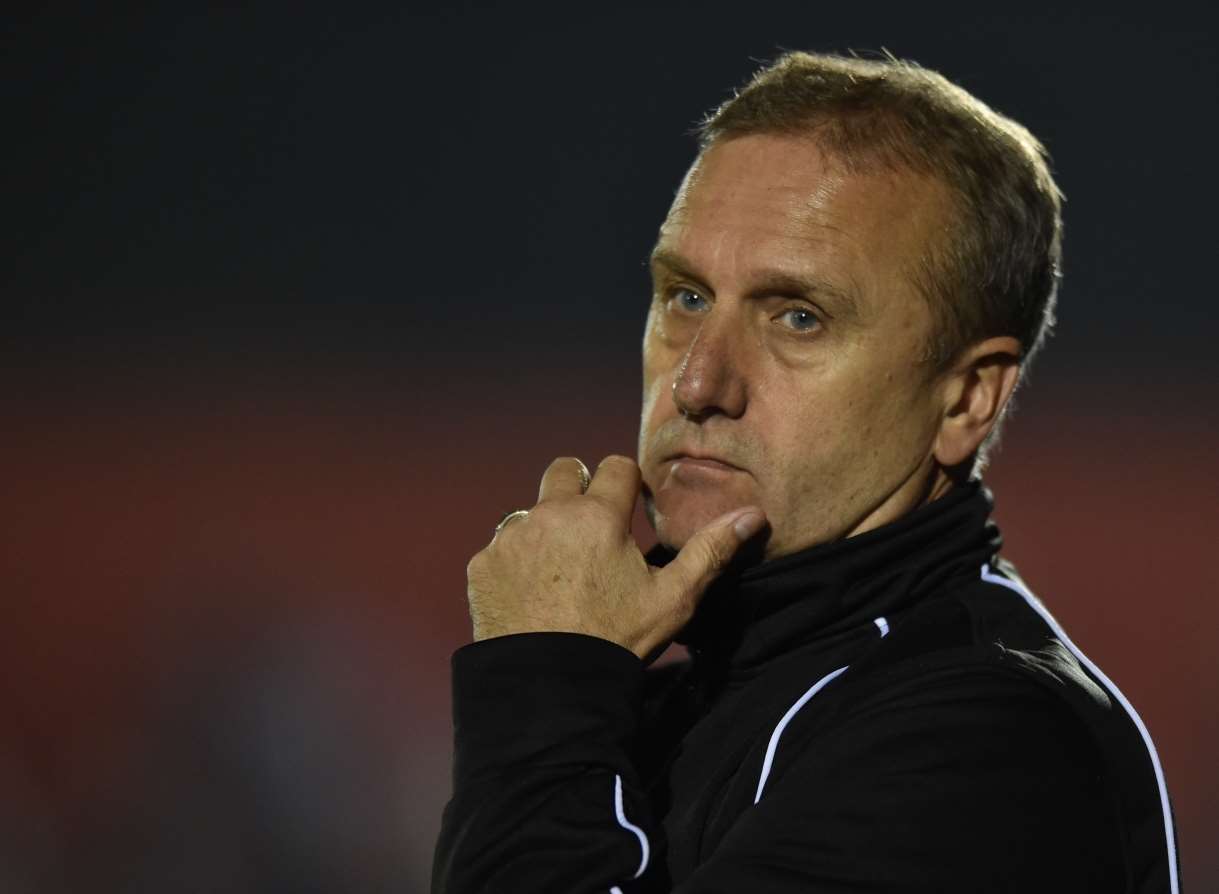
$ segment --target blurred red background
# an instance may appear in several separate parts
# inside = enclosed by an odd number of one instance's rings
[[[531,504],[537,477],[554,454],[632,453],[636,407],[633,378],[573,364],[554,375],[498,385],[472,380],[386,391],[365,382],[301,382],[302,390],[219,397],[206,389],[133,403],[86,393],[36,403],[8,402],[4,456],[10,511],[4,572],[11,585],[3,653],[5,744],[0,761],[9,876],[35,890],[155,886],[246,878],[252,892],[306,877],[316,889],[422,890],[449,781],[448,655],[468,639],[463,568],[505,509]],[[1175,804],[1187,883],[1199,890],[1218,877],[1219,792],[1211,766],[1219,747],[1219,660],[1211,643],[1219,624],[1219,576],[1209,555],[1219,531],[1219,486],[1208,468],[1219,446],[1219,432],[1191,413],[1191,394],[1178,391],[1171,405],[1077,386],[1055,393],[1028,392],[989,475],[1009,556],[1089,655],[1115,679],[1144,717],[1158,744]]]

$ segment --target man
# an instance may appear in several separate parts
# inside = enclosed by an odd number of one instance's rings
[[[644,394],[638,461],[609,456],[591,477],[579,459],[557,458],[545,472],[535,507],[509,515],[467,569],[475,642],[454,655],[455,785],[436,852],[435,891],[1177,891],[1174,835],[1162,771],[1148,732],[1121,694],[1074,646],[1001,558],[989,495],[977,479],[1005,408],[1051,322],[1060,260],[1060,198],[1036,139],[938,75],[911,64],[792,53],[781,57],[707,120],[697,156],[662,226],[652,260],[654,291],[643,344]],[[630,536],[631,511],[641,490],[660,545],[645,559]],[[645,672],[646,664],[676,637],[689,646],[693,661]]]

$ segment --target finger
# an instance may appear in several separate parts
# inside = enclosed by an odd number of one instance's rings
[[[601,461],[586,492],[588,496],[595,496],[607,502],[615,509],[618,516],[626,520],[628,524],[640,489],[641,477],[640,469],[634,460],[621,455],[610,455]]]
[[[658,576],[672,587],[678,599],[693,607],[713,581],[722,573],[742,544],[758,533],[765,523],[765,515],[757,507],[745,507],[723,515],[695,534]]]
[[[515,510],[506,514],[496,526],[494,532],[493,538],[501,533],[501,531],[514,521],[527,518],[529,514],[529,510]]]
[[[587,467],[581,460],[575,457],[561,457],[552,461],[543,475],[539,489],[538,502],[543,500],[583,494],[589,485],[590,477]]]

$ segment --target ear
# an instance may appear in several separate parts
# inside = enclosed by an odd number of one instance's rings
[[[969,346],[942,378],[943,414],[934,449],[934,456],[941,466],[950,468],[960,465],[972,456],[997,423],[1015,387],[1020,375],[1020,342],[1015,338],[1003,336],[990,338]]]

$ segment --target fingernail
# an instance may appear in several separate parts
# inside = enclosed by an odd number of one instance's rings
[[[760,531],[765,521],[764,515],[756,510],[745,510],[733,523],[733,530],[739,540],[744,541],[752,537]]]

